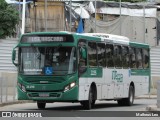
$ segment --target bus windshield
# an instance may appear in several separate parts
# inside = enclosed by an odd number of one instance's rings
[[[37,47],[33,46],[35,47],[21,47],[20,50],[20,70],[19,68],[20,73],[21,73],[25,75],[62,75],[71,74],[75,72],[76,68],[76,48],[74,47]]]

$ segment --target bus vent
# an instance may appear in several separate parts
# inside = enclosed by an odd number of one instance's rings
[[[61,83],[65,81],[64,79],[52,80],[40,80],[42,79],[38,80],[32,80],[28,79],[27,81],[26,79],[26,82],[34,84],[50,84]]]

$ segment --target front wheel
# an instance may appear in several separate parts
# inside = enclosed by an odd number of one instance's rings
[[[37,102],[37,105],[38,109],[45,109],[46,103],[41,102]]]
[[[94,93],[92,89],[93,88],[90,88],[89,93],[88,100],[86,101],[82,101],[80,102],[83,107],[88,110],[90,110],[94,105],[96,100],[94,100]]]

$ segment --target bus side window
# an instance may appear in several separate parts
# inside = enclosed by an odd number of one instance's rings
[[[94,67],[97,66],[97,53],[96,46],[96,42],[88,42],[88,59],[89,65],[90,67]]]
[[[142,49],[138,48],[136,50],[136,56],[137,64],[137,68],[143,68],[142,63]]]
[[[107,67],[114,67],[114,63],[113,54],[114,49],[112,44],[106,44],[106,63]]]
[[[85,59],[82,55],[81,49],[85,49],[80,47],[79,47],[79,63],[80,67],[86,67],[87,65],[87,64],[86,57]]]
[[[129,54],[130,60],[130,68],[136,68],[136,53],[135,48],[131,47],[129,51],[131,53]]]
[[[142,49],[143,55],[143,67],[145,68],[149,68],[149,49]]]
[[[115,63],[115,67],[120,68],[122,67],[122,63],[121,52],[121,46],[117,45],[115,45],[114,48],[114,57]]]
[[[79,40],[79,43],[78,43],[78,56],[79,56],[79,59],[78,59],[78,69],[79,69],[79,72],[81,74],[85,72],[87,68],[87,58],[84,57],[83,55],[83,52],[87,52],[87,51],[83,51],[83,50],[86,50],[86,40],[84,40],[82,39],[82,40]],[[83,52],[82,51],[83,51]]]
[[[125,47],[122,47],[122,64],[123,68],[128,68],[129,66],[129,50],[127,46],[123,46]]]
[[[98,65],[104,67],[106,66],[105,53],[105,44],[103,43],[97,43],[97,51],[98,61]]]

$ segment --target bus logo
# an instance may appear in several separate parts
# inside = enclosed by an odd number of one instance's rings
[[[93,76],[97,75],[97,71],[95,70],[91,70],[91,75],[95,75]]]
[[[115,69],[113,72],[112,70],[112,80],[117,80],[117,82],[122,82],[123,80],[123,74],[118,73]]]

